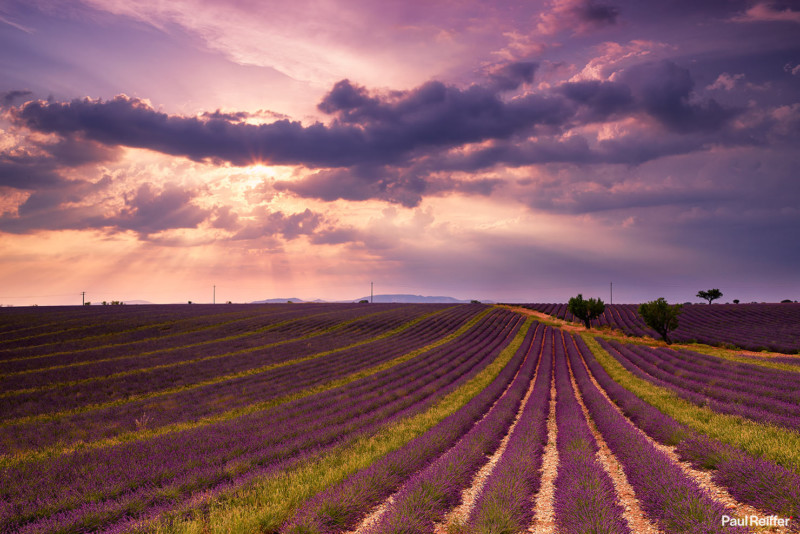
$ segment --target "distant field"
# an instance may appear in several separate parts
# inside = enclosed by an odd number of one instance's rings
[[[718,355],[614,339],[597,330],[574,334],[504,308],[475,304],[267,304],[0,308],[0,532],[110,532],[433,533],[538,532],[586,532],[599,525],[607,532],[640,532],[654,526],[663,532],[748,532],[725,517],[797,517],[800,512],[800,369],[791,357],[748,360],[732,350],[714,349]],[[720,343],[738,339],[723,325],[743,322],[736,307],[687,306],[686,323],[712,320],[701,309],[714,310]],[[758,336],[789,338],[764,307],[761,320],[747,319]],[[605,321],[623,317],[624,306],[614,306]],[[709,477],[720,492],[705,492]],[[800,521],[788,521],[788,528],[798,530]]]
[[[800,303],[776,303],[772,304],[702,304],[684,305],[679,320],[679,326],[669,337],[676,342],[694,342],[712,345],[730,345],[749,350],[800,353]],[[592,321],[593,326],[608,325],[632,336],[648,336],[659,338],[659,334],[647,327],[637,312],[638,305],[632,304],[607,305],[602,316]],[[575,320],[565,304],[525,304],[529,308],[569,321]]]

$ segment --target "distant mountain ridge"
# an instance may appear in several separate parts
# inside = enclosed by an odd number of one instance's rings
[[[372,296],[372,302],[377,303],[450,303],[454,304],[463,303],[470,303],[470,300],[462,300],[447,296],[428,296],[408,294],[381,294]],[[285,303],[289,302],[296,303],[313,302],[317,303],[326,301],[318,299],[311,301],[304,301],[298,298],[273,298],[264,300],[255,301],[252,303]],[[370,301],[370,296],[365,296],[351,300],[332,301],[334,302],[358,302],[362,300]]]

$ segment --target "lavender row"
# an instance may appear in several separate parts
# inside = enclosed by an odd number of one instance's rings
[[[649,368],[659,369],[686,381],[701,383],[705,385],[732,390],[741,390],[742,383],[746,381],[748,385],[747,392],[756,393],[758,397],[764,396],[792,405],[800,404],[800,392],[796,391],[798,380],[797,373],[766,368],[761,366],[728,361],[715,357],[684,350],[676,351],[665,348],[657,348],[634,345],[627,345],[614,341],[603,341],[601,343],[649,365]]]
[[[145,344],[157,343],[161,348],[142,350],[144,343],[136,351],[120,347],[107,347],[101,350],[105,357],[88,359],[81,357],[89,355],[75,352],[46,358],[46,361],[37,359],[18,360],[5,365],[4,374],[0,376],[0,387],[22,389],[62,383],[68,381],[91,379],[125,371],[145,371],[150,367],[167,364],[177,364],[203,356],[220,355],[237,351],[253,350],[296,338],[323,334],[327,331],[343,328],[354,319],[340,316],[328,317],[326,321],[309,321],[306,316],[265,326],[257,326],[256,320],[250,319],[252,325],[239,325],[226,331],[230,324],[223,324],[213,331],[196,332],[181,339],[169,340],[173,346],[164,347],[165,339],[148,339]],[[241,333],[231,333],[238,327],[244,327]]]
[[[519,410],[522,399],[533,381],[537,359],[528,357],[508,390],[482,419],[471,428],[454,446],[428,466],[411,477],[397,494],[379,519],[365,530],[367,534],[414,534],[433,533],[435,521],[440,520],[445,512],[459,502],[462,490],[468,486],[473,476],[486,461],[486,455],[496,449]]]
[[[282,534],[332,534],[353,528],[364,517],[368,510],[391,494],[410,476],[426,466],[472,427],[504,391],[524,362],[537,357],[534,348],[541,343],[543,328],[529,328],[522,344],[510,361],[492,383],[468,403],[422,435],[413,439],[400,448],[386,455],[367,468],[355,473],[343,481],[321,492],[304,504],[281,530]]]
[[[533,390],[507,443],[506,449],[492,471],[476,501],[466,524],[466,531],[477,534],[495,534],[499,532],[515,533],[524,531],[533,519],[533,497],[540,489],[542,459],[547,437],[547,422],[549,411],[552,370],[552,340],[542,346],[536,342],[531,346],[532,351],[540,350],[540,360]]]
[[[452,389],[452,385],[475,373],[493,359],[507,342],[506,329],[502,329],[488,350],[469,352],[461,350],[449,354],[434,350],[424,359],[414,360],[344,387],[273,410],[204,428],[111,448],[76,454],[54,460],[31,463],[6,470],[0,484],[5,490],[2,500],[15,503],[17,524],[43,519],[25,528],[35,530],[51,523],[79,525],[98,520],[111,521],[145,508],[161,504],[164,499],[180,500],[190,493],[229,480],[232,471],[262,467],[335,442],[407,411],[418,409]]]
[[[677,342],[696,342],[714,345],[732,345],[751,350],[766,350],[789,353],[800,352],[800,303],[760,304],[747,304],[685,305],[679,318],[679,328],[669,335]],[[628,335],[659,338],[658,334],[647,326],[639,315],[635,304],[609,304],[599,318],[592,321],[593,326],[607,325],[621,330]],[[566,320],[576,320],[568,311],[566,304],[527,304],[523,306]]]
[[[226,306],[206,307],[176,307],[159,306],[155,307],[132,307],[120,307],[116,313],[109,313],[106,309],[98,310],[77,320],[66,318],[62,321],[49,322],[34,329],[28,329],[11,333],[0,345],[4,357],[15,357],[39,354],[54,350],[58,350],[58,346],[78,342],[108,343],[132,333],[136,335],[138,331],[154,327],[159,330],[180,328],[191,329],[196,325],[219,323],[231,319],[278,313],[289,311],[281,308],[256,306],[248,308],[238,306],[234,308]],[[59,317],[45,311],[38,314],[37,321],[50,321]]]
[[[81,412],[28,423],[8,424],[0,427],[0,445],[11,450],[23,450],[79,440],[88,441],[110,437],[141,428],[143,417],[150,428],[209,416],[253,403],[266,401],[327,382],[367,367],[379,364],[427,344],[455,328],[483,309],[479,307],[464,307],[467,315],[455,314],[446,321],[422,321],[400,334],[328,355],[324,357],[249,375],[237,377],[139,400],[133,400]],[[497,329],[505,327],[513,314],[494,310],[466,334],[463,338],[477,346],[483,337],[490,339]]]
[[[283,334],[286,343],[277,344],[282,337],[278,334],[264,337],[258,336],[229,340],[148,357],[143,363],[173,364],[167,367],[146,368],[132,374],[127,361],[114,360],[91,366],[56,370],[49,372],[10,377],[8,381],[17,380],[16,387],[38,388],[34,391],[6,394],[0,397],[0,411],[6,418],[45,413],[50,406],[56,405],[62,410],[145,393],[165,387],[176,387],[201,382],[217,376],[222,365],[227,375],[290,360],[368,340],[395,327],[401,319],[412,320],[418,315],[409,310],[406,316],[390,313],[383,313],[346,325],[336,331],[290,342],[291,336]],[[100,380],[74,384],[67,383],[55,388],[56,380],[67,381],[80,379],[86,368]],[[119,376],[112,376],[121,370],[129,373]],[[133,363],[140,362],[138,357]]]
[[[203,324],[192,323],[192,328],[159,328],[158,334],[154,336],[145,329],[130,333],[131,338],[123,343],[111,343],[103,341],[82,349],[72,349],[59,345],[54,348],[40,347],[42,354],[11,359],[0,363],[3,373],[19,373],[25,371],[47,371],[49,367],[65,368],[90,366],[96,362],[101,364],[113,361],[123,362],[127,359],[135,362],[154,353],[168,353],[172,351],[200,347],[222,341],[274,335],[299,329],[307,331],[322,330],[338,323],[376,314],[394,313],[402,318],[412,315],[412,308],[405,310],[397,307],[385,306],[374,307],[354,306],[343,308],[336,307],[332,309],[312,309],[266,315],[254,314],[237,318],[208,318],[208,322]]]
[[[557,436],[556,440],[559,462],[555,485],[554,508],[556,525],[563,534],[579,534],[587,532],[610,534],[631,534],[623,515],[623,509],[617,502],[615,488],[609,476],[602,467],[596,457],[598,446],[575,395],[570,378],[564,344],[563,340],[556,345],[555,368]]]
[[[605,439],[610,449],[619,461],[645,512],[667,533],[739,533],[747,531],[738,527],[723,526],[722,517],[727,510],[702,490],[664,453],[657,449],[606,400],[590,379],[577,352],[573,349],[568,351],[573,371],[585,403],[598,429]]]
[[[672,391],[681,397],[699,406],[707,406],[716,411],[796,429],[800,428],[800,410],[797,405],[761,395],[756,391],[749,392],[743,389],[729,388],[714,383],[715,378],[711,377],[701,382],[687,379],[651,364],[638,353],[623,346],[613,346],[602,340],[601,345],[629,371],[640,378]]]
[[[682,378],[709,386],[720,387],[730,391],[740,390],[743,383],[748,383],[747,391],[743,392],[756,398],[767,397],[795,407],[800,403],[800,392],[797,388],[799,375],[794,372],[768,368],[756,365],[729,361],[713,356],[705,355],[686,350],[673,351],[669,349],[632,346],[632,349],[661,369],[673,371]]]
[[[575,339],[586,364],[594,377],[612,400],[634,424],[654,439],[666,445],[675,446],[677,452],[682,459],[689,461],[697,468],[712,469],[713,481],[724,487],[739,501],[751,505],[768,515],[772,514],[782,517],[796,517],[800,512],[800,474],[771,462],[748,454],[740,450],[696,432],[663,413],[614,381],[597,361],[581,338]],[[579,356],[570,356],[580,363],[573,363],[573,368],[578,369],[582,364]],[[794,521],[794,528],[800,526]]]
[[[205,306],[185,307],[180,313],[177,306],[152,306],[89,308],[82,308],[62,306],[58,307],[14,308],[3,308],[0,312],[0,345],[17,343],[21,340],[34,340],[39,336],[48,335],[92,327],[101,324],[107,325],[106,331],[123,330],[152,323],[156,321],[173,321],[177,315],[189,319],[207,315],[242,311],[242,307],[215,307],[212,314]],[[40,341],[29,341],[36,344]]]

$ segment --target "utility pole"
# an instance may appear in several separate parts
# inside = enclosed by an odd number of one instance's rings
[[[87,292],[83,291],[82,294],[82,305],[85,305],[85,293]]]
[[[216,286],[214,284],[213,289],[212,305],[213,304],[215,304],[215,290]]]
[[[374,296],[373,289],[374,284],[372,281],[371,284],[370,299],[370,303],[373,303],[373,294]]]
[[[610,304],[613,304],[613,282],[610,282]]]

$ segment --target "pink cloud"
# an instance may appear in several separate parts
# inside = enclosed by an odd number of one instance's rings
[[[782,10],[770,2],[760,2],[750,8],[742,14],[735,16],[732,20],[736,22],[789,22],[800,23],[800,11],[794,11],[788,8]]]

